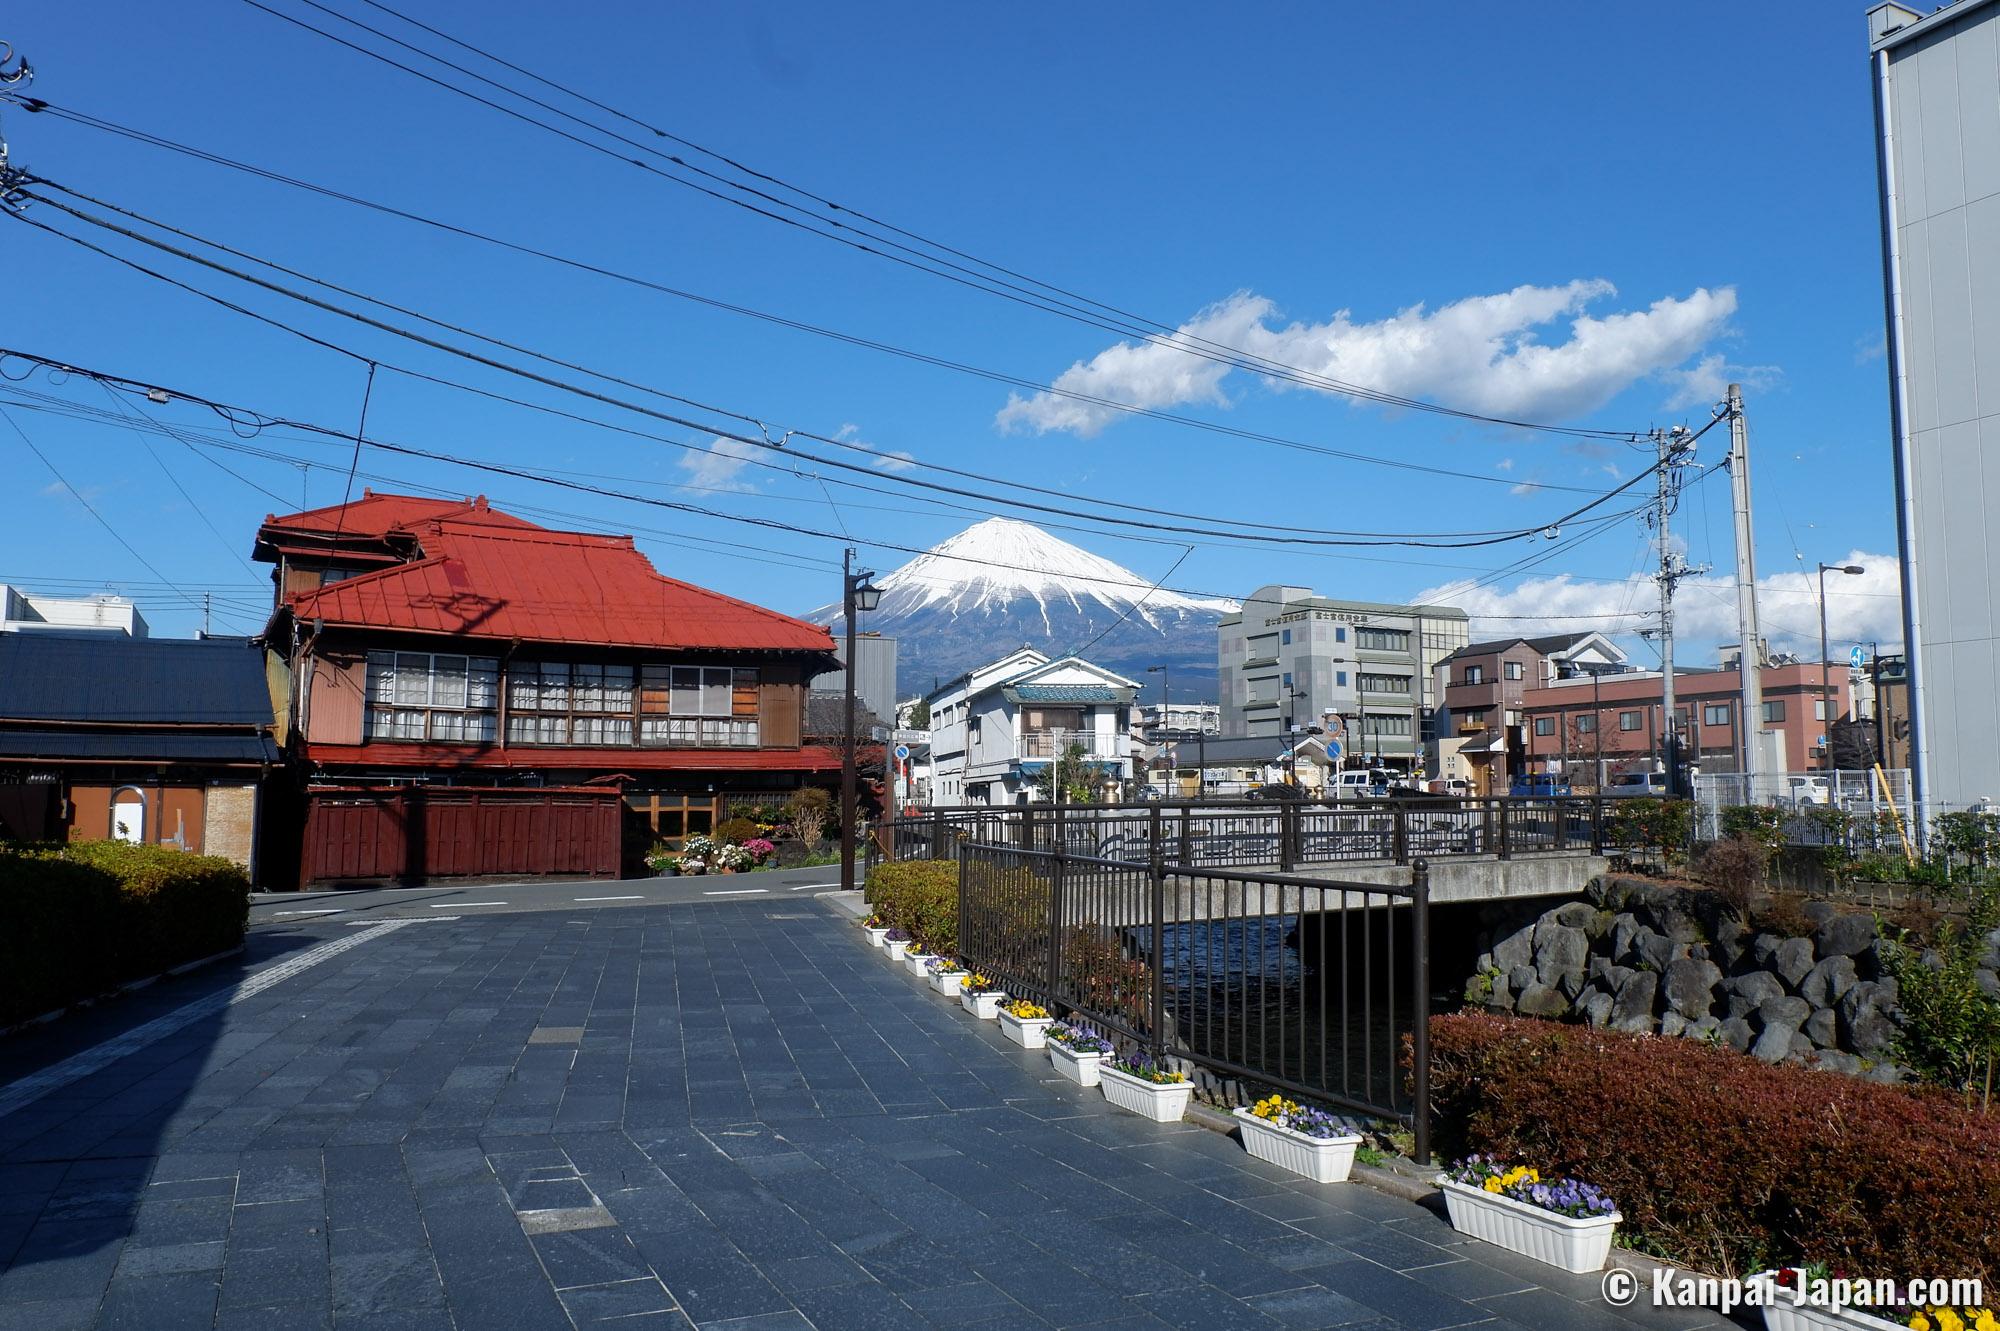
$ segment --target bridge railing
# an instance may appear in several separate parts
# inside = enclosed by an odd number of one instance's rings
[[[1286,801],[1166,801],[1121,805],[946,806],[883,822],[870,852],[885,858],[957,858],[959,845],[969,841],[1123,861],[1146,861],[1156,856],[1181,866],[1215,868],[1276,867],[1279,872],[1333,864],[1410,864],[1413,860],[1600,852],[1613,848],[1619,822],[1606,814],[1618,802],[1595,797],[1490,797]]]
[[[1158,856],[1133,861],[1066,851],[1067,817],[1057,814],[1044,849],[964,838],[957,843],[961,960],[1011,994],[1069,1014],[1162,1058],[1178,1058],[1225,1079],[1239,1079],[1369,1116],[1409,1123],[1419,1161],[1429,1161],[1429,870],[1417,859],[1409,886],[1350,883],[1174,862]],[[1172,844],[1164,809],[1148,820],[1162,849]]]

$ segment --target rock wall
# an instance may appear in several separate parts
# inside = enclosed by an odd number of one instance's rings
[[[1612,876],[1595,881],[1582,899],[1541,913],[1490,907],[1465,1000],[1492,1010],[1581,1022],[1619,1030],[1712,1039],[1770,1062],[1801,1060],[1890,1082],[1904,1075],[1890,1058],[1896,1027],[1897,984],[1886,971],[1873,916],[1812,902],[1804,913],[1815,929],[1808,937],[1752,930],[1732,916],[1715,895]],[[1989,968],[1980,977],[1989,991],[2000,992],[2000,978]],[[2000,962],[2000,933],[1987,948],[1988,967]]]

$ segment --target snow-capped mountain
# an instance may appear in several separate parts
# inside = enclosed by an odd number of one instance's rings
[[[1022,521],[996,516],[977,523],[875,581],[883,593],[877,610],[860,618],[859,627],[898,638],[898,691],[906,698],[1026,644],[1055,658],[1081,650],[1092,660],[1151,686],[1144,668],[1165,663],[1173,673],[1175,698],[1214,698],[1217,620],[1239,608],[1232,600],[1192,597],[1151,587],[1151,580]],[[835,604],[809,613],[812,620],[837,626],[841,608]]]

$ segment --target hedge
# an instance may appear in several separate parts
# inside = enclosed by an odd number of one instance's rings
[[[877,915],[888,925],[905,930],[924,952],[955,956],[958,948],[958,903],[959,865],[953,860],[912,860],[881,863],[867,876],[867,897]]]
[[[1460,1014],[1432,1020],[1432,1085],[1436,1140],[1446,1154],[1491,1153],[1601,1185],[1626,1216],[1620,1237],[1667,1259],[1732,1275],[1801,1261],[1823,1261],[1857,1275],[1906,1279],[1936,1273],[2000,1279],[2000,1117],[1976,1114],[1949,1097],[1796,1066],[1772,1065],[1695,1041],[1626,1034],[1520,1018]]]
[[[249,883],[242,869],[226,859],[103,840],[40,850],[0,850],[0,1026],[98,995],[122,981],[146,976],[240,945],[247,922]]]

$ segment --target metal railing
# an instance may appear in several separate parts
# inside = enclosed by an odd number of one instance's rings
[[[1174,862],[1161,855],[1116,858],[1072,852],[1067,809],[1054,815],[1045,846],[1031,847],[959,837],[959,958],[1012,995],[1032,999],[1163,1057],[1364,1115],[1401,1120],[1411,1126],[1418,1161],[1429,1162],[1429,869],[1421,858],[1412,863],[1409,885],[1349,883]],[[1171,846],[1164,810],[1138,811],[1153,824],[1151,847]]]
[[[1094,731],[1028,731],[1015,737],[1014,755],[1017,759],[1048,760],[1062,757],[1074,751],[1086,757],[1124,757],[1129,750],[1129,743],[1121,744],[1123,734],[1101,735]]]
[[[1415,858],[1512,858],[1520,855],[1602,853],[1617,843],[1616,800],[1566,796],[1537,798],[1330,799],[1319,803],[1258,801],[1164,801],[1127,805],[1035,805],[943,807],[883,822],[877,829],[877,847],[884,858],[956,858],[961,843],[976,842],[1129,862],[1160,858],[1188,867],[1274,869],[1282,873],[1324,864],[1410,864]]]

